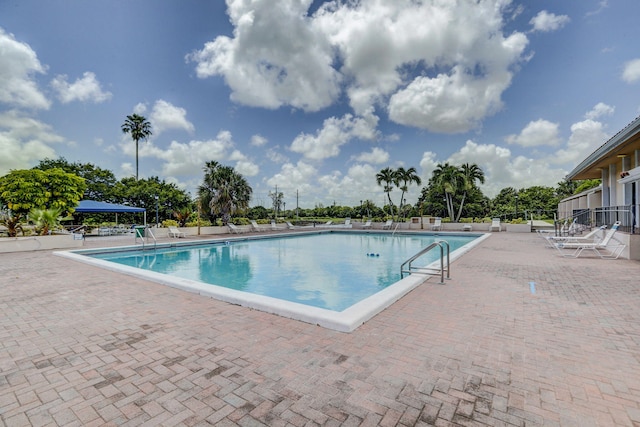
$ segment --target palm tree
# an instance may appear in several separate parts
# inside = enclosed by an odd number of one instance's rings
[[[399,211],[402,212],[403,210],[404,196],[408,189],[408,185],[412,183],[419,185],[422,183],[421,179],[417,173],[415,167],[411,167],[408,169],[404,169],[403,167],[399,167],[395,172],[396,179],[398,183],[403,183],[398,187],[402,192],[401,194]]]
[[[438,164],[436,168],[433,172],[433,181],[436,185],[440,186],[443,190],[449,218],[453,221],[455,212],[453,201],[453,197],[455,194],[462,181],[462,171],[457,167],[446,163],[444,164]]]
[[[467,193],[471,190],[476,186],[476,181],[483,183],[485,182],[485,178],[484,173],[477,164],[473,164],[466,163],[461,165],[460,169],[462,176],[463,190],[464,190],[458,213],[456,218],[456,222],[459,222]]]
[[[138,178],[138,150],[139,140],[143,139],[146,140],[152,135],[151,126],[150,122],[143,116],[134,113],[134,114],[127,116],[125,122],[121,126],[123,133],[129,133],[136,144],[136,181]]]
[[[219,215],[225,225],[230,222],[231,216],[240,210],[247,209],[252,195],[252,190],[247,181],[231,167],[221,165],[215,161],[208,161],[204,168],[205,174],[203,183],[199,188],[199,196],[202,201],[208,204],[212,215]]]
[[[396,172],[389,167],[388,167],[381,170],[376,176],[376,181],[378,185],[384,184],[384,191],[387,195],[391,211],[391,215],[393,218],[394,210],[394,206],[389,193],[393,190],[393,186],[397,181],[396,176]]]
[[[35,208],[30,211],[28,216],[30,220],[34,222],[39,235],[47,235],[59,227],[60,225],[62,209],[58,208],[43,209]]]

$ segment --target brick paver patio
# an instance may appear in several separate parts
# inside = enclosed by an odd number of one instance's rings
[[[640,265],[639,261],[560,258],[533,234],[497,233],[452,265],[452,280],[441,286],[433,278],[352,333],[346,334],[236,306],[54,256],[51,252],[0,254],[0,424],[7,426],[117,425],[362,426],[430,425],[499,426],[640,426]]]

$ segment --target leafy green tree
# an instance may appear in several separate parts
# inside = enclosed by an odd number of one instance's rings
[[[28,218],[35,224],[36,232],[40,235],[48,235],[53,231],[60,227],[60,223],[63,218],[61,215],[61,209],[59,208],[44,209],[34,208],[29,213]]]
[[[17,237],[18,231],[24,235],[24,231],[22,227],[22,221],[24,217],[23,213],[19,213],[4,211],[0,211],[0,223],[7,228],[7,232],[9,237]]]
[[[136,145],[136,181],[138,178],[138,155],[139,141],[143,139],[146,140],[152,135],[151,124],[145,117],[137,114],[127,115],[125,122],[121,126],[122,132],[130,134]]]
[[[422,181],[417,172],[415,167],[411,167],[408,169],[404,169],[403,167],[399,167],[395,172],[395,176],[397,185],[401,192],[400,202],[399,207],[399,211],[405,213],[409,213],[403,211],[404,201],[404,196],[408,190],[408,184],[414,183],[417,185],[421,185]],[[403,217],[407,217],[404,214]]]
[[[158,208],[159,222],[168,219],[173,218],[175,211],[179,211],[186,208],[193,209],[193,204],[188,193],[178,188],[175,184],[166,182],[155,176],[145,179],[136,179],[132,177],[128,177],[124,178],[116,184],[114,191],[114,198],[113,202],[132,206],[145,208],[147,211],[147,219],[151,216],[155,217],[156,205]],[[137,214],[121,214],[123,219],[129,222],[136,222]]]
[[[590,180],[585,180],[577,181],[576,183],[576,187],[573,194],[577,194],[590,189],[593,188],[597,187],[602,184],[601,183],[601,179],[588,179]]]
[[[103,201],[114,201],[113,189],[117,182],[115,175],[109,170],[100,168],[90,163],[70,163],[63,157],[56,159],[44,159],[33,169],[48,170],[58,168],[78,176],[85,179],[86,189],[83,195],[83,199]]]
[[[394,213],[394,205],[390,195],[394,185],[397,181],[396,180],[396,174],[394,170],[389,167],[386,167],[376,174],[376,181],[378,185],[382,185],[385,192],[387,195],[391,213],[392,217]]]
[[[198,191],[200,199],[204,206],[208,206],[210,211],[213,216],[220,216],[225,226],[230,220],[232,215],[241,210],[247,209],[252,195],[252,190],[245,178],[231,167],[222,165],[215,161],[208,161],[203,169],[205,173],[203,182]]]
[[[66,215],[74,210],[82,196],[86,188],[85,180],[72,173],[68,173],[61,169],[55,168],[43,171],[38,169],[22,170],[14,170],[0,178],[0,200],[2,204],[16,214],[27,215],[33,208],[42,209],[59,208],[62,213]]]
[[[476,181],[483,183],[485,182],[485,178],[484,173],[478,165],[474,164],[464,163],[460,168],[461,173],[462,177],[462,186],[463,192],[462,199],[460,203],[458,213],[455,220],[457,223],[460,220],[467,195],[471,191],[476,187]]]
[[[461,188],[464,181],[464,177],[461,170],[457,167],[448,163],[443,164],[438,164],[433,172],[433,184],[440,188],[444,196],[448,217],[453,221],[455,217],[454,198],[458,190]]]
[[[281,209],[283,201],[283,196],[284,196],[282,192],[275,192],[270,191],[268,194],[272,201],[272,211],[274,220],[277,217],[278,213]]]

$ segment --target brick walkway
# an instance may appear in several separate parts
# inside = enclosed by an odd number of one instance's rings
[[[107,425],[372,426],[418,425],[511,426],[640,426],[640,265],[639,261],[559,258],[533,234],[497,233],[452,265],[452,280],[443,285],[429,281],[349,335],[220,302],[61,258],[46,252],[0,254],[0,425],[13,426]]]

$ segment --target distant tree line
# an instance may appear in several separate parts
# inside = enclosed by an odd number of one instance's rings
[[[182,226],[196,224],[225,224],[231,221],[241,222],[248,219],[259,220],[284,217],[293,220],[309,220],[325,218],[366,218],[379,221],[388,219],[401,220],[414,216],[439,216],[453,221],[499,217],[506,219],[523,218],[552,218],[560,200],[571,195],[599,185],[600,180],[589,180],[576,182],[563,180],[555,187],[535,186],[517,189],[512,187],[503,188],[492,200],[484,195],[478,185],[485,182],[484,172],[476,165],[468,163],[458,166],[447,163],[437,165],[415,204],[407,204],[405,197],[410,185],[421,185],[422,181],[414,168],[384,168],[374,177],[386,195],[387,203],[380,207],[370,199],[362,200],[357,206],[323,205],[319,204],[312,208],[283,209],[283,192],[271,192],[272,207],[250,206],[252,190],[245,178],[231,167],[212,161],[206,163],[203,169],[203,179],[195,198],[172,183],[168,183],[156,176],[144,179],[127,177],[117,180],[112,172],[89,163],[72,163],[61,157],[57,159],[46,159],[30,170],[15,170],[0,178],[0,223],[17,233],[23,220],[40,224],[40,231],[47,232],[51,224],[65,217],[74,223],[97,223],[113,221],[112,215],[99,213],[79,215],[73,211],[79,200],[95,200],[146,208],[148,222],[153,223],[156,211],[160,222],[171,220]],[[140,220],[133,214],[118,214],[122,223],[133,223]],[[396,189],[400,195],[396,203],[392,194]]]

